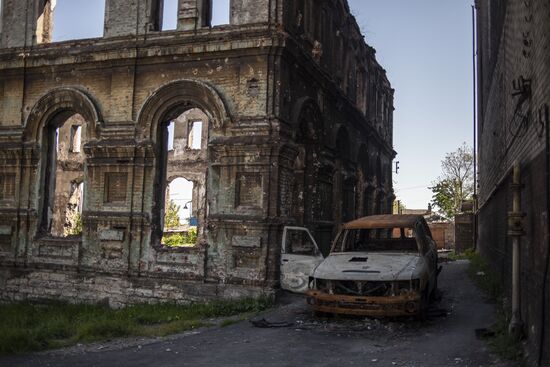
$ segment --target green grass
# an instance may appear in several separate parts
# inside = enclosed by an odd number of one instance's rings
[[[226,317],[263,311],[272,305],[272,300],[268,297],[238,301],[223,301],[204,304],[194,304],[182,306],[172,304],[150,305],[137,305],[117,310],[98,305],[74,305],[59,303],[44,305],[25,303],[0,305],[0,355],[15,354],[69,346],[78,343],[108,340],[114,338],[164,336],[200,327],[213,325],[208,319]],[[228,326],[229,322],[222,321],[222,326]]]
[[[501,357],[509,360],[518,361],[523,357],[523,352],[521,342],[508,333],[508,328],[511,317],[511,310],[506,306],[503,298],[504,294],[502,284],[499,278],[489,267],[488,263],[483,259],[479,253],[472,251],[464,255],[470,262],[468,273],[478,287],[495,303],[496,307],[497,321],[491,328],[495,335],[487,339],[491,351]]]
[[[454,250],[449,253],[448,257],[449,259],[454,261],[459,260],[470,260],[475,254],[475,250],[473,249],[466,249],[464,252],[458,253]]]

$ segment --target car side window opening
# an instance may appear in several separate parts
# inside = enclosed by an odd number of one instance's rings
[[[419,246],[419,250],[422,254],[426,254],[429,248],[429,244],[427,240],[427,234],[425,233],[423,225],[417,223],[416,227],[417,239]]]

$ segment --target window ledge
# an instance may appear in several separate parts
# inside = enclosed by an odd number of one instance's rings
[[[48,234],[40,234],[42,235],[37,235],[35,238],[35,242],[44,243],[60,243],[69,245],[82,243],[82,235],[74,235],[66,237],[61,237],[55,236]]]
[[[167,253],[167,252],[174,253],[201,253],[206,251],[207,244],[202,242],[200,242],[193,246],[187,247],[173,247],[160,244],[154,245],[154,249],[158,252]]]

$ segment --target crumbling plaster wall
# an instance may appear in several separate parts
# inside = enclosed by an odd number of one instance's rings
[[[291,12],[288,1],[257,1],[253,9],[247,1],[232,1],[232,25],[221,27],[198,27],[192,31],[150,32],[140,39],[131,35],[128,17],[136,16],[137,32],[150,20],[149,13],[136,10],[142,2],[107,1],[106,38],[32,47],[24,60],[17,48],[1,48],[0,52],[0,183],[12,188],[0,197],[0,218],[7,219],[0,228],[0,260],[4,268],[0,299],[53,298],[88,302],[107,298],[112,305],[175,299],[181,302],[220,297],[235,297],[270,292],[278,283],[280,243],[283,224],[296,224],[300,218],[327,244],[339,222],[326,203],[340,203],[343,189],[334,186],[333,180],[340,160],[349,193],[361,185],[366,197],[347,201],[367,203],[355,215],[389,212],[389,205],[378,205],[392,200],[391,163],[394,156],[390,136],[382,134],[381,125],[391,132],[391,118],[380,119],[366,91],[364,101],[357,101],[347,81],[332,79],[331,69],[322,65],[310,46],[284,22],[283,10]],[[203,133],[207,148],[200,152],[189,152],[180,168],[206,168],[204,232],[197,247],[179,249],[163,248],[154,234],[159,224],[158,202],[161,198],[159,126],[192,108],[200,108],[208,117],[208,131]],[[45,166],[41,153],[43,128],[60,112],[69,110],[81,115],[86,123],[83,232],[79,238],[59,238],[39,231],[42,210],[41,195]],[[368,89],[391,96],[392,91],[370,48],[355,35],[359,48],[347,50],[375,70],[369,77]],[[341,129],[347,131],[349,150],[344,158],[338,149],[336,137]],[[313,193],[306,201],[293,195],[301,184],[303,192]],[[21,11],[21,3],[8,2],[10,15]],[[342,22],[359,32],[354,20],[348,14]],[[1,45],[23,46],[16,36]],[[304,170],[302,182],[295,178],[297,170]],[[110,289],[102,286],[110,280],[117,285]]]

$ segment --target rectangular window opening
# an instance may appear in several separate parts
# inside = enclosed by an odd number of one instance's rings
[[[46,0],[44,8],[38,20],[37,43],[48,43],[50,38],[53,42],[102,37],[104,29],[105,0]]]
[[[230,0],[214,0],[212,3],[212,19],[211,23],[212,27],[217,26],[230,24]]]
[[[82,126],[80,125],[72,125],[71,128],[70,152],[76,153],[80,153],[81,151]]]
[[[174,121],[171,121],[168,126],[167,128],[168,132],[168,136],[167,147],[168,151],[172,151],[174,150],[175,130],[175,125]]]
[[[193,121],[190,125],[189,131],[188,146],[190,149],[199,150],[202,148],[202,134],[203,122],[201,121]]]
[[[81,214],[82,214],[83,208],[84,188],[84,182],[80,182],[82,183],[78,184],[78,188],[80,200],[78,200],[77,207],[78,213]]]
[[[178,6],[178,0],[163,0],[161,5],[162,11],[162,24],[161,29],[162,31],[171,30],[177,30],[178,14],[179,11]]]
[[[59,153],[59,128],[56,128],[55,131],[55,152],[58,153]]]

